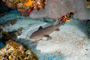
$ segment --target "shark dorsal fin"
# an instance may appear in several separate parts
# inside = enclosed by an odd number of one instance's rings
[[[41,30],[43,27],[41,25],[38,30]]]

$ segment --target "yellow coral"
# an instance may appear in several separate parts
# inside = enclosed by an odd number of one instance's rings
[[[31,54],[30,50],[27,50],[26,53],[27,54],[31,55]]]
[[[13,42],[13,45],[12,45],[15,50],[17,46],[18,48],[18,46],[17,42]]]
[[[12,58],[10,54],[9,59],[11,59]]]
[[[3,30],[2,35],[3,35],[7,36],[8,34],[8,32],[4,31]]]
[[[28,0],[28,2],[23,4],[26,6],[31,6],[32,5],[34,1],[30,0]]]
[[[71,20],[66,20],[66,22],[69,22]]]
[[[86,8],[90,8],[90,2],[87,2],[86,7]]]
[[[66,22],[69,22],[71,20],[67,19],[66,18]],[[67,18],[66,15],[63,17]]]

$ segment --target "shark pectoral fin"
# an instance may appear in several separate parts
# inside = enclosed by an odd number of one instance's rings
[[[57,27],[55,31],[60,31],[59,27],[58,29]]]
[[[49,35],[44,35],[45,38],[46,36],[48,41],[49,40],[53,38]]]
[[[43,27],[41,25],[38,30],[41,30]]]

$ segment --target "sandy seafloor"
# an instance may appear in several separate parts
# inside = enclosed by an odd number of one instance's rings
[[[44,38],[36,43],[32,42],[29,38],[30,35],[40,27],[38,26],[42,26],[45,27],[53,23],[49,23],[53,21],[54,20],[46,18],[43,20],[43,19],[43,18],[38,19],[34,19],[27,17],[20,16],[17,12],[13,13],[14,12],[10,12],[10,13],[1,18],[0,19],[1,22],[0,23],[2,23],[6,22],[10,20],[17,19],[17,23],[13,25],[3,27],[4,31],[11,31],[19,29],[21,27],[22,27],[25,29],[23,30],[21,35],[17,37],[17,41],[19,41],[29,46],[33,51],[35,53],[39,56],[39,60],[90,60],[90,39],[88,37],[87,32],[87,28],[82,22],[82,21],[71,19],[71,21],[70,22],[66,22],[66,24],[65,24],[60,27],[59,26],[60,31],[55,31],[49,35],[53,38],[51,40],[47,40]],[[50,22],[46,22],[44,20],[50,20],[48,21]],[[38,40],[33,40],[36,41]]]

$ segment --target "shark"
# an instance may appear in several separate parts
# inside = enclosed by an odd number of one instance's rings
[[[41,25],[39,28],[39,29],[31,34],[30,39],[41,39],[42,37],[46,37],[47,39],[48,40],[52,38],[49,34],[56,30],[57,31],[59,31],[59,28],[57,27],[59,27],[64,24],[65,24],[65,21],[55,20],[57,21],[53,24],[47,27],[43,28],[42,27]]]

